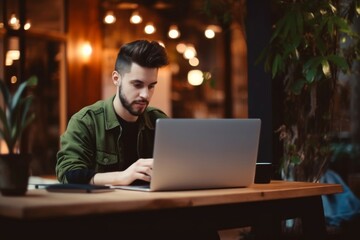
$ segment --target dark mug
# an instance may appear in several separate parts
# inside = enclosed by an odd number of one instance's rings
[[[254,182],[257,183],[270,183],[272,176],[272,163],[270,162],[258,162],[257,164],[256,162],[256,167],[255,178]]]

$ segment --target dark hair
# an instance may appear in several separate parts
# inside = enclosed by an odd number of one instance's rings
[[[137,40],[126,44],[121,47],[116,59],[115,68],[120,74],[122,74],[129,71],[130,67],[133,62],[143,67],[154,68],[159,68],[168,64],[168,59],[167,54],[164,47],[162,47],[159,43],[155,41],[141,40]]]

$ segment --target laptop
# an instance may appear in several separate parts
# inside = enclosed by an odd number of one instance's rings
[[[153,191],[171,191],[205,189],[246,187],[255,182],[254,181],[260,133],[261,119],[181,119],[168,118],[157,120],[156,125],[153,158],[154,157],[152,179],[149,185],[112,186],[116,188],[132,190]]]

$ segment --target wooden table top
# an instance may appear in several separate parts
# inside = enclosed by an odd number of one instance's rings
[[[208,190],[178,191],[156,192],[143,192],[117,189],[111,192],[95,193],[57,193],[49,192],[44,189],[40,189],[28,190],[26,196],[20,197],[10,197],[0,196],[0,216],[18,219],[30,219],[54,217],[77,216],[91,214],[101,214],[132,211],[139,211],[171,208],[201,206],[208,206],[213,205],[262,201],[305,197],[339,193],[343,190],[341,184],[328,184],[301,182],[272,181],[270,184],[254,184],[245,188],[218,189]]]

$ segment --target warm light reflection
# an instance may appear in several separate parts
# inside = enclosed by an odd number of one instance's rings
[[[8,22],[9,26],[14,29],[17,30],[20,28],[20,24],[19,20],[14,13],[13,14],[12,13]]]
[[[198,86],[202,84],[204,79],[203,78],[203,74],[201,70],[191,70],[188,72],[187,79],[189,83],[190,84],[194,86]]]
[[[104,22],[107,24],[112,24],[116,22],[116,18],[113,12],[112,11],[108,11],[106,14],[106,16],[104,18]]]
[[[16,76],[12,76],[10,80],[11,83],[13,84],[17,83],[18,80]]]
[[[8,148],[5,142],[5,140],[1,139],[0,140],[0,154],[7,154],[9,153]]]
[[[25,23],[24,28],[25,30],[29,30],[31,27],[31,23],[29,21]]]
[[[81,48],[81,55],[84,62],[88,62],[92,53],[92,47],[90,43],[88,42],[87,42],[83,44]]]
[[[206,38],[211,39],[215,37],[215,32],[211,29],[206,29],[204,35],[205,33]]]
[[[13,60],[10,58],[6,57],[5,64],[7,66],[11,66],[13,64]]]
[[[19,60],[20,58],[20,51],[18,50],[9,50],[8,52],[7,50],[6,58],[9,58],[13,60]]]
[[[196,56],[196,52],[195,48],[191,45],[188,45],[186,48],[185,53],[184,51],[183,55],[185,59],[190,59],[195,57]]]
[[[186,44],[182,43],[178,43],[176,46],[176,50],[181,54],[183,54],[185,52],[186,48]]]
[[[142,22],[142,18],[138,11],[134,11],[130,18],[130,22],[134,24],[138,24]]]
[[[171,25],[169,29],[168,35],[170,38],[175,39],[180,37],[180,33],[177,26],[175,25]]]
[[[146,34],[153,34],[156,30],[156,29],[152,23],[148,23],[145,27],[144,30]]]
[[[160,45],[165,48],[165,46],[164,42],[160,41],[158,41],[159,45]]]
[[[204,33],[206,38],[211,39],[215,37],[216,33],[220,33],[222,31],[221,27],[220,27],[216,25],[209,25],[206,29]]]
[[[189,63],[191,66],[195,66],[194,67],[199,65],[199,59],[195,57],[190,59],[189,58]]]
[[[11,66],[13,63],[13,61],[21,59],[20,58],[20,51],[18,50],[9,50],[8,52],[7,50],[5,64],[7,66]]]

